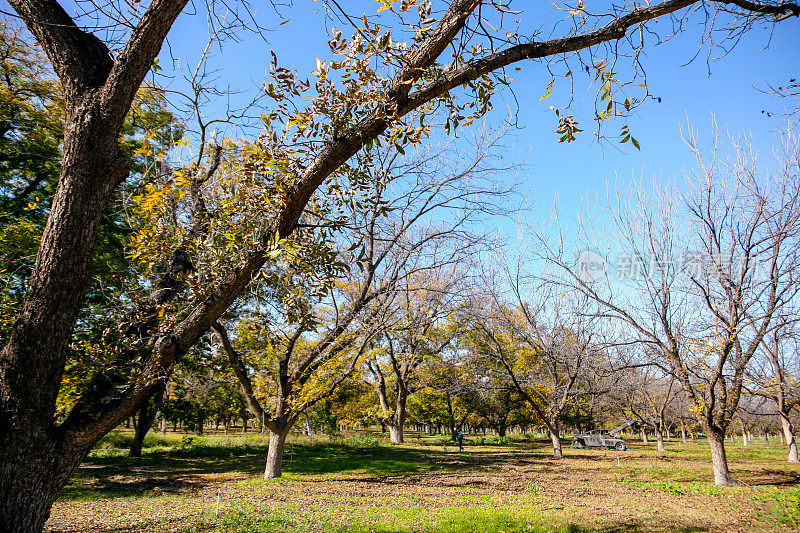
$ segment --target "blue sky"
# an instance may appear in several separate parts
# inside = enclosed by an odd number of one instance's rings
[[[773,35],[760,30],[751,31],[728,55],[711,63],[707,63],[708,51],[703,49],[695,61],[700,36],[696,25],[690,25],[686,32],[663,45],[648,47],[642,61],[651,93],[661,98],[661,102],[648,101],[638,108],[632,117],[609,125],[607,133],[612,135],[626,121],[642,147],[641,151],[614,141],[599,144],[593,134],[591,93],[581,102],[589,76],[575,76],[578,102],[574,109],[586,130],[573,144],[559,144],[553,131],[557,123],[549,106],[565,103],[566,85],[556,85],[553,96],[544,101],[538,101],[551,77],[539,63],[525,62],[513,86],[519,104],[518,123],[520,127],[506,144],[514,146],[506,152],[508,158],[526,162],[524,191],[543,209],[558,191],[563,212],[574,212],[585,193],[603,192],[607,181],[614,179],[615,173],[622,178],[660,176],[666,179],[680,176],[683,168],[691,165],[691,155],[681,141],[679,127],[688,121],[706,137],[711,133],[713,115],[719,125],[735,134],[750,134],[765,153],[776,140],[775,131],[780,125],[780,119],[762,114],[762,110],[779,110],[785,103],[759,91],[769,84],[779,85],[800,74],[800,20],[791,19],[776,25]],[[314,69],[316,57],[328,58],[326,22],[319,2],[297,1],[293,7],[282,10],[280,15],[265,10],[261,15],[273,25],[284,17],[290,21],[268,34],[269,43],[249,37],[242,44],[226,46],[217,60],[222,76],[244,88],[259,85],[271,47],[275,50],[282,65],[296,68],[302,74]],[[205,23],[202,17],[183,16],[169,37],[171,53],[182,56],[185,65],[187,56],[196,57],[206,36]],[[345,2],[351,12],[374,15],[377,4],[371,1]],[[508,116],[504,97],[498,100],[488,122],[496,124]],[[524,19],[523,28],[536,26],[538,21],[531,17]],[[552,10],[540,9],[537,15],[554,16]],[[161,64],[169,60],[166,47]]]
[[[685,33],[660,46],[648,46],[642,61],[651,93],[661,98],[661,104],[650,100],[638,108],[633,117],[610,124],[606,133],[613,135],[626,121],[642,147],[641,151],[615,142],[598,143],[592,134],[592,95],[584,97],[588,75],[575,75],[577,103],[573,109],[586,131],[573,144],[559,144],[555,134],[556,120],[549,106],[565,103],[567,86],[558,83],[550,99],[538,101],[551,77],[540,63],[524,62],[513,87],[519,105],[518,126],[507,144],[506,158],[526,162],[524,192],[544,210],[558,191],[563,213],[574,212],[585,193],[603,193],[607,182],[617,175],[626,180],[634,176],[671,178],[680,176],[683,168],[691,165],[691,155],[680,140],[679,127],[688,120],[706,137],[710,134],[712,114],[719,125],[735,134],[750,134],[763,153],[776,142],[775,130],[780,126],[780,119],[762,114],[761,110],[779,110],[785,103],[759,91],[770,84],[779,85],[800,74],[800,20],[793,18],[777,24],[771,36],[763,30],[751,30],[730,54],[708,65],[706,49],[687,65],[699,48],[698,20],[691,23]],[[259,86],[272,48],[283,66],[294,67],[303,75],[315,68],[315,59],[329,57],[326,44],[331,26],[336,25],[348,33],[348,27],[326,20],[321,2],[296,0],[291,7],[280,8],[278,13],[266,2],[260,4],[259,20],[275,29],[267,33],[267,41],[245,33],[242,43],[229,43],[214,52],[219,77],[247,91]],[[167,73],[173,65],[193,66],[208,37],[206,18],[187,9],[173,28],[159,60]],[[563,17],[547,2],[534,2],[520,0],[515,6],[526,11],[521,16],[522,33],[537,28],[545,18]],[[341,3],[353,14],[375,15],[378,4],[372,0],[348,0]],[[497,99],[489,123],[498,124],[508,117],[508,93]],[[660,21],[658,28],[664,31],[668,21]],[[286,18],[288,23],[278,26]]]

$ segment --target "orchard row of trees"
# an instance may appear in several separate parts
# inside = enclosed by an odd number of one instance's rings
[[[528,247],[500,242],[466,229],[465,222],[492,209],[499,191],[468,192],[478,202],[460,206],[453,227],[438,222],[415,233],[403,222],[416,216],[405,193],[400,207],[387,200],[381,235],[373,217],[367,220],[373,242],[389,243],[379,257],[392,268],[378,272],[374,259],[358,269],[357,279],[366,276],[377,297],[358,308],[370,290],[345,269],[322,298],[303,292],[305,305],[289,309],[276,303],[268,308],[257,300],[244,302],[242,312],[215,326],[219,347],[208,350],[224,353],[240,386],[239,409],[246,405],[271,433],[265,477],[278,477],[285,435],[303,418],[309,428],[320,415],[352,427],[381,423],[395,443],[403,442],[403,430],[409,424],[454,433],[466,426],[491,428],[504,435],[509,427],[544,427],[552,438],[554,456],[561,459],[564,430],[590,428],[631,418],[652,429],[661,452],[666,432],[700,430],[710,442],[716,483],[731,484],[724,443],[733,423],[738,423],[746,440],[756,426],[765,434],[778,422],[790,463],[798,461],[793,422],[799,397],[800,361],[795,343],[798,311],[796,263],[800,249],[800,155],[791,129],[776,165],[769,171],[740,145],[706,155],[690,140],[698,158],[698,172],[688,176],[683,191],[674,185],[635,183],[611,190],[607,203],[568,228],[555,213],[547,224],[521,229]],[[416,188],[430,175],[449,183],[441,168],[429,174],[423,168],[447,159],[447,151],[419,159],[407,154],[401,176],[412,178]],[[617,272],[587,262],[587,247],[603,243],[605,253],[590,252],[596,262],[619,250],[631,250]],[[451,209],[452,194],[436,186],[434,195],[410,195],[437,209]],[[492,146],[476,155],[458,180],[484,167]],[[353,251],[352,240],[339,243]],[[313,328],[295,329],[313,321]]]
[[[658,19],[672,21],[669,35],[676,39],[684,22],[704,22],[703,42],[726,48],[751,28],[776,24],[800,14],[800,6],[791,2],[668,0],[640,5],[610,2],[595,13],[582,2],[555,11],[563,20],[544,19],[528,5],[523,12],[506,1],[383,0],[375,13],[353,18],[335,1],[323,5],[347,30],[331,30],[328,48],[308,79],[281,65],[275,51],[268,60],[268,78],[249,105],[210,113],[207,103],[233,100],[202,65],[211,51],[248,31],[260,36],[279,24],[247,2],[194,4],[210,22],[210,41],[181,93],[160,89],[158,52],[188,1],[91,2],[71,16],[56,0],[9,0],[40,48],[3,27],[0,188],[3,219],[0,359],[0,529],[11,531],[41,531],[56,497],[85,456],[104,435],[135,414],[138,427],[147,428],[178,364],[223,367],[235,377],[246,405],[272,434],[267,475],[278,475],[285,433],[360,372],[368,377],[394,439],[399,439],[423,370],[443,352],[442,379],[456,384],[459,365],[488,360],[557,439],[563,418],[579,396],[594,394],[584,372],[630,332],[628,342],[677,380],[714,448],[718,483],[728,482],[721,441],[739,404],[747,373],[765,345],[773,346],[780,362],[784,348],[773,319],[791,301],[782,236],[764,240],[765,229],[776,223],[774,201],[790,204],[791,190],[772,196],[753,223],[754,251],[776,251],[766,291],[747,292],[750,278],[719,282],[716,273],[694,284],[708,311],[699,321],[705,333],[674,321],[677,283],[633,302],[661,302],[660,314],[641,315],[572,272],[560,249],[545,238],[537,252],[555,271],[496,269],[533,255],[504,253],[481,232],[488,217],[511,212],[494,134],[474,134],[472,142],[461,142],[491,109],[496,93],[514,84],[508,67],[526,62],[596,91],[594,121],[601,127],[620,121],[621,140],[632,140],[624,118],[650,96],[640,66]],[[582,129],[569,104],[554,109],[559,142],[572,142]],[[689,197],[692,217],[716,215],[717,190]],[[240,126],[255,115],[260,122],[258,136],[213,135],[223,125]],[[719,249],[732,239],[725,215],[720,226],[702,226]],[[706,353],[718,354],[718,363],[699,375],[694,370]],[[618,69],[631,65],[623,82]],[[708,313],[720,322],[709,327]]]

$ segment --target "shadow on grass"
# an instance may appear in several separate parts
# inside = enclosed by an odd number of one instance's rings
[[[196,445],[187,449],[147,451],[138,459],[122,455],[101,455],[87,458],[60,495],[61,500],[88,500],[102,498],[156,496],[165,493],[197,491],[212,480],[207,477],[216,474],[239,473],[246,477],[256,476],[263,471],[267,449],[265,445],[218,446]],[[376,445],[363,447],[336,443],[319,444],[290,444],[285,448],[283,473],[301,475],[334,475],[343,473],[378,478],[428,472],[449,468],[464,468],[493,461],[500,462],[510,460],[511,454],[479,454],[468,456],[428,449],[416,449],[399,446]]]

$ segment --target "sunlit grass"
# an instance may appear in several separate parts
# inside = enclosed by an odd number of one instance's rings
[[[565,449],[565,460],[553,460],[549,440],[512,436],[506,439],[480,435],[468,435],[461,453],[448,437],[410,434],[405,445],[392,445],[376,433],[359,433],[341,436],[293,436],[287,444],[282,479],[264,481],[262,476],[268,441],[265,434],[229,435],[154,435],[146,444],[141,458],[128,458],[124,447],[129,441],[125,433],[109,435],[85,462],[61,496],[53,512],[53,531],[83,531],[87,529],[153,531],[324,531],[447,532],[488,531],[619,531],[784,530],[800,527],[800,469],[785,462],[785,450],[779,443],[727,444],[733,475],[742,482],[733,488],[713,486],[707,442],[699,440],[685,444],[669,440],[665,452],[656,452],[654,445],[631,440],[628,452]]]

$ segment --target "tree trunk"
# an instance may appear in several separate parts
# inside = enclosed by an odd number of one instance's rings
[[[156,417],[162,401],[166,386],[166,382],[159,387],[151,400],[143,403],[134,416],[135,428],[134,438],[129,453],[129,457],[137,457],[141,456],[143,442],[147,434],[151,429]]]
[[[13,478],[6,477],[0,485],[3,499],[0,503],[0,530],[11,532],[26,532],[37,533],[41,532],[50,514],[51,507],[61,487],[52,485],[49,468],[44,471],[33,471],[41,468],[40,464],[35,466],[27,462],[25,475],[12,474]]]
[[[393,415],[386,421],[390,435],[390,442],[396,444],[404,442],[404,428],[406,417],[406,409],[408,393],[403,389],[397,393],[395,401],[395,407]],[[437,433],[441,429],[441,425],[437,423]]]
[[[402,425],[397,425],[392,421],[387,422],[387,427],[389,431],[390,438],[390,442],[398,444],[404,442],[403,427]]]
[[[687,434],[685,424],[682,420],[681,422],[681,429],[680,427],[681,435],[681,439],[683,444],[687,444]]]
[[[641,439],[643,443],[644,444],[648,444],[648,439],[647,434],[644,428],[642,428],[641,431]]]
[[[553,455],[555,459],[562,459],[563,457],[562,449],[560,421],[557,419],[548,423],[548,427],[550,434],[553,447]]]
[[[265,468],[264,479],[272,479],[281,477],[282,473],[282,464],[286,438],[290,429],[288,427],[278,431],[269,430],[269,440],[268,451]]]
[[[782,426],[782,433],[787,444],[788,450],[788,463],[796,463],[800,462],[798,458],[798,449],[793,430],[793,426],[787,414],[781,412],[780,415]]]
[[[553,455],[555,459],[563,459],[561,436],[560,438],[558,431],[552,431],[550,432],[553,448]]]
[[[733,480],[729,471],[725,447],[725,431],[706,426],[705,431],[710,446],[715,485],[722,486],[733,484]]]
[[[499,425],[498,430],[498,436],[501,437],[506,437],[507,431],[507,427],[505,422],[501,422]]]
[[[664,446],[664,437],[662,429],[660,427],[656,427],[654,430],[657,442],[657,451],[659,452],[663,452],[665,451]]]
[[[13,445],[0,447],[0,463],[2,467],[0,478],[0,532],[40,533],[51,512],[51,508],[59,492],[66,484],[81,461],[88,451],[82,448],[65,449],[53,440],[50,435],[35,427],[25,433],[21,433]],[[4,440],[0,435],[0,441]]]

